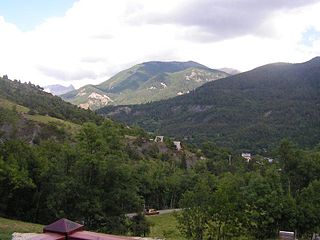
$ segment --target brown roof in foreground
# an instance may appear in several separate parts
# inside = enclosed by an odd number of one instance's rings
[[[134,238],[118,236],[106,234],[84,231],[84,226],[75,222],[73,222],[67,219],[63,218],[43,228],[43,234],[40,234],[33,237],[29,238],[29,240],[133,240]]]
[[[75,222],[73,222],[67,219],[63,218],[51,224],[46,226],[43,230],[44,233],[49,232],[54,233],[71,234],[77,231],[83,230],[83,228],[84,226]]]
[[[133,238],[127,237],[118,236],[106,234],[92,232],[86,231],[78,231],[80,232],[76,232],[70,235],[69,235],[68,239],[73,240],[133,240]]]
[[[48,233],[42,233],[44,234],[39,234],[35,236],[31,237],[33,238],[27,238],[30,240],[65,240],[65,236],[61,235],[62,234]]]

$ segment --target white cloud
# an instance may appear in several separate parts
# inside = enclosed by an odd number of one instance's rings
[[[28,32],[22,32],[15,25],[8,23],[0,16],[0,74],[8,74],[9,77],[44,85],[56,83],[73,84],[78,87],[88,83],[94,84],[105,80],[117,72],[134,64],[151,60],[194,60],[213,68],[230,67],[247,70],[260,65],[276,61],[301,62],[320,54],[319,39],[315,39],[309,47],[302,44],[302,37],[310,27],[320,31],[320,3],[304,6],[302,1],[294,1],[296,5],[287,7],[282,0],[280,5],[265,7],[265,1],[263,14],[257,14],[250,18],[235,17],[228,22],[230,12],[235,13],[238,8],[230,6],[230,1],[214,0],[212,4],[222,4],[226,10],[226,15],[223,11],[218,14],[223,20],[219,26],[219,21],[206,9],[201,9],[201,5],[208,6],[209,0],[197,0],[200,9],[195,9],[186,8],[186,1],[178,0],[109,0],[79,0],[67,11],[63,17],[48,19],[33,30]],[[241,7],[242,14],[253,10],[248,0],[246,6]],[[190,13],[205,15],[199,19]],[[191,6],[195,6],[195,0],[188,0]],[[232,29],[238,26],[238,31]],[[231,21],[238,21],[238,25]],[[181,13],[181,8],[186,11]],[[185,16],[194,16],[189,18]]]

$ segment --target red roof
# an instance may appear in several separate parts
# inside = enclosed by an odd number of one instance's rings
[[[43,228],[44,233],[33,237],[28,240],[134,240],[134,238],[117,236],[86,231],[83,231],[84,226],[82,225],[63,218]]]
[[[28,239],[35,240],[65,240],[65,236],[59,234],[51,233],[42,233],[44,234],[39,234],[31,238]]]
[[[113,235],[97,233],[93,232],[85,231],[78,231],[80,232],[76,232],[68,236],[68,239],[73,240],[132,240],[135,238],[117,236]]]
[[[44,227],[43,232],[46,233],[46,232],[67,234],[68,235],[76,231],[82,231],[84,226],[75,222],[73,222],[67,219],[63,218],[51,224]]]

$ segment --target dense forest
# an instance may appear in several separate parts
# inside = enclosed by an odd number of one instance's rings
[[[308,239],[314,233],[319,232],[320,220],[319,216],[320,200],[320,147],[301,148],[288,140],[280,141],[270,153],[271,160],[257,154],[248,162],[233,150],[219,147],[214,142],[206,142],[197,147],[183,144],[183,150],[177,151],[172,144],[172,140],[166,137],[163,143],[153,142],[152,137],[139,128],[127,126],[95,115],[62,102],[56,108],[50,109],[59,99],[43,93],[43,100],[31,106],[27,98],[32,98],[34,89],[41,94],[41,90],[36,86],[14,82],[17,89],[13,92],[20,94],[16,104],[12,108],[0,104],[0,184],[0,216],[46,224],[58,218],[64,217],[84,223],[90,230],[127,235],[142,235],[148,233],[148,223],[141,214],[132,220],[126,217],[126,213],[141,212],[144,206],[160,209],[173,208],[183,208],[176,215],[179,225],[179,229],[187,239],[203,240],[201,239],[266,239],[275,238],[279,230],[296,230],[300,239]],[[83,114],[83,123],[77,129],[72,131],[63,125],[56,126],[51,123],[37,123],[30,120],[34,124],[39,124],[42,130],[49,128],[53,132],[34,141],[27,141],[15,133],[16,127],[9,127],[25,117],[27,113],[18,110],[23,104],[39,112],[45,102],[47,111],[42,114],[53,114],[62,113],[62,119],[74,120],[72,113]],[[2,98],[14,101],[14,97],[0,89]],[[32,89],[28,94],[22,94],[20,90],[25,88]],[[6,79],[0,79],[1,85],[11,83]],[[89,122],[84,122],[87,116]],[[30,126],[25,123],[24,128]]]
[[[104,114],[115,120],[124,122],[128,124],[136,124],[148,131],[160,134],[179,137],[193,143],[202,143],[206,141],[214,141],[218,146],[227,147],[241,151],[251,151],[261,153],[275,148],[282,138],[289,138],[304,147],[313,146],[319,143],[320,133],[320,94],[320,58],[318,57],[304,63],[298,64],[279,63],[266,65],[253,70],[208,83],[185,95],[167,100],[140,105],[107,107],[100,109],[98,113]]]

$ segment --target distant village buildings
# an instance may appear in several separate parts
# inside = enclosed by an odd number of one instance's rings
[[[177,151],[183,150],[182,149],[181,142],[179,141],[173,141],[173,145],[174,145]],[[149,139],[152,140],[157,143],[163,143],[164,141],[164,136],[156,136],[154,140],[153,139]]]

